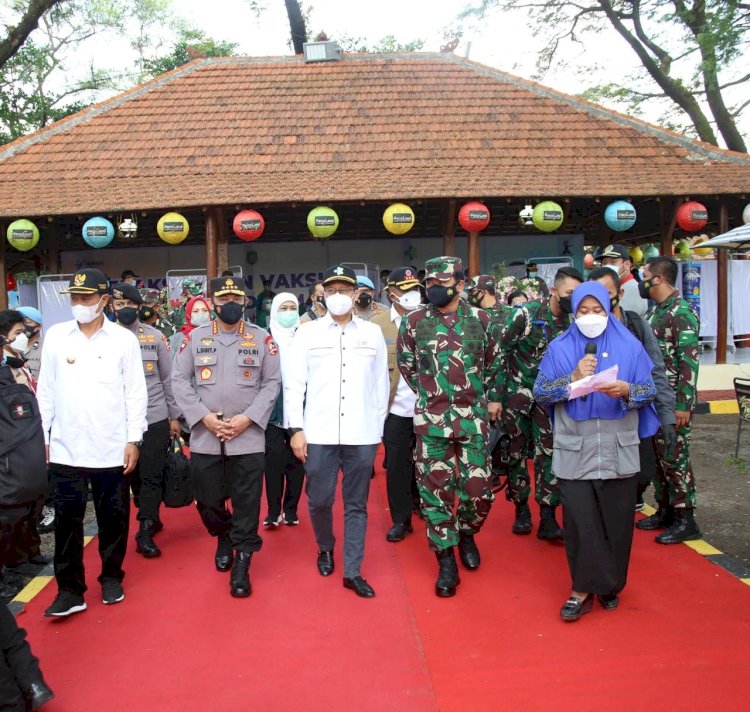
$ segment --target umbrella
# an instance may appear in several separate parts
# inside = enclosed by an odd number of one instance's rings
[[[691,249],[702,248],[717,248],[736,249],[744,247],[750,247],[750,224],[745,224],[708,240],[691,246]]]

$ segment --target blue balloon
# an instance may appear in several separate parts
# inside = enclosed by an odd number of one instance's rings
[[[611,230],[618,232],[626,231],[631,228],[636,222],[636,211],[634,206],[626,201],[621,200],[611,203],[605,210],[604,217],[606,223]]]
[[[108,246],[114,238],[115,233],[115,229],[112,223],[104,217],[97,216],[91,218],[84,223],[82,230],[82,235],[85,242],[90,246],[94,248],[102,248]]]

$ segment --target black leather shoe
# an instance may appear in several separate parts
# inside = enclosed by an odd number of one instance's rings
[[[136,545],[136,551],[141,554],[146,558],[155,558],[161,556],[161,551],[154,541],[153,536],[155,531],[153,520],[141,520],[138,533],[135,535]]]
[[[157,534],[163,530],[164,528],[163,522],[157,517],[158,518],[154,520],[154,534]]]
[[[641,530],[650,531],[668,528],[674,521],[674,511],[672,507],[668,506],[666,507],[659,507],[654,514],[636,521],[635,527]]]
[[[325,577],[330,576],[333,572],[335,567],[333,553],[332,551],[319,551],[317,558],[317,567],[320,575]]]
[[[46,703],[54,699],[54,693],[41,679],[31,684],[26,690],[24,695],[27,701],[29,710],[36,710]]]
[[[536,537],[542,540],[554,541],[563,539],[563,532],[558,523],[555,515],[556,507],[548,505],[540,505],[540,522]]]
[[[618,607],[619,603],[619,598],[617,594],[611,594],[609,595],[598,595],[597,597],[600,604],[604,609],[610,611],[614,610]]]
[[[232,547],[228,539],[219,537],[215,558],[215,565],[218,572],[228,572],[232,566],[234,559]]]
[[[531,514],[528,504],[525,502],[515,505],[516,511],[515,518],[512,527],[512,533],[518,535],[525,535],[530,534],[532,529]]]
[[[674,513],[675,517],[671,525],[664,531],[655,537],[656,542],[662,544],[677,544],[686,541],[701,539],[702,535],[693,515],[692,509],[678,508]]]
[[[438,578],[435,585],[435,592],[438,597],[450,597],[454,596],[456,592],[456,588],[460,582],[459,574],[454,551],[455,548],[451,547],[445,550],[436,552],[439,568]]]
[[[593,606],[594,595],[589,593],[585,599],[581,599],[571,596],[565,603],[560,612],[561,618],[570,622],[577,621],[583,615],[590,612]]]
[[[343,584],[344,588],[353,590],[357,596],[364,598],[371,598],[375,596],[375,592],[372,588],[362,576],[357,576],[353,578],[343,578]]]
[[[238,551],[234,560],[230,577],[230,592],[233,597],[248,597],[252,594],[252,589],[249,577],[249,568],[252,556],[251,553]]]
[[[461,562],[464,567],[470,570],[476,570],[480,565],[481,561],[480,554],[472,534],[460,533],[458,546],[459,552],[459,557]]]
[[[413,528],[410,522],[396,522],[389,530],[386,536],[387,541],[392,542],[398,542],[403,540],[408,534],[413,532]]]

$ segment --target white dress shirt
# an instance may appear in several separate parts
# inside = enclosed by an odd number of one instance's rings
[[[297,330],[292,343],[288,367],[283,375],[284,409],[291,427],[303,428],[308,443],[326,445],[367,445],[381,443],[384,423],[387,413],[390,388],[386,346],[382,332],[378,326],[354,317],[343,328],[333,320],[329,313]]]
[[[140,441],[146,428],[147,391],[139,344],[133,333],[105,319],[101,329],[89,339],[81,332],[77,322],[73,320],[53,325],[45,335],[37,396],[43,423],[45,441],[49,446],[49,458],[52,463],[96,469],[122,466],[126,443]]]
[[[390,413],[401,417],[410,418],[414,417],[416,398],[416,394],[408,385],[400,373],[396,391],[393,402],[390,409]],[[390,315],[391,321],[395,323],[397,330],[400,329],[402,318],[392,303]]]

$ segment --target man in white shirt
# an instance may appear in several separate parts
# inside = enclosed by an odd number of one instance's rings
[[[391,304],[389,312],[374,316],[372,323],[377,324],[383,332],[388,353],[388,364],[390,375],[389,413],[385,422],[383,438],[386,452],[387,489],[390,512],[393,524],[385,538],[391,542],[402,541],[413,529],[411,522],[412,511],[416,508],[419,512],[419,499],[416,486],[413,454],[415,439],[413,419],[415,410],[416,396],[400,373],[396,360],[396,345],[402,317],[421,306],[422,298],[420,286],[415,270],[410,267],[397,267],[387,278],[385,293]]]
[[[105,319],[104,310],[109,300],[107,279],[98,269],[84,269],[75,273],[66,292],[71,295],[73,320],[56,324],[49,329],[45,339],[37,394],[53,480],[57,518],[55,544],[55,574],[60,592],[44,615],[54,617],[67,616],[87,609],[83,596],[87,589],[83,564],[83,523],[90,480],[99,533],[99,550],[102,560],[100,580],[104,605],[118,603],[124,599],[122,564],[126,554],[130,502],[127,476],[136,466],[143,433],[146,429],[147,391],[138,341],[132,333]]]
[[[633,265],[628,249],[622,244],[612,244],[596,252],[595,257],[603,266],[611,266],[616,268],[623,294],[619,304],[621,309],[634,312],[641,317],[645,316],[648,306],[648,301],[642,298],[639,293],[638,282],[631,272]]]
[[[309,508],[318,548],[317,568],[322,576],[330,576],[334,571],[332,513],[339,468],[343,471],[342,491],[344,504],[344,587],[351,589],[360,597],[371,598],[376,594],[361,574],[367,522],[367,501],[374,458],[382,437],[388,402],[389,385],[386,346],[379,328],[352,315],[357,280],[353,269],[339,265],[328,269],[324,274],[323,283],[328,312],[325,316],[298,330],[292,344],[288,378],[284,379],[284,408],[290,424],[291,446],[295,454],[305,465]]]

